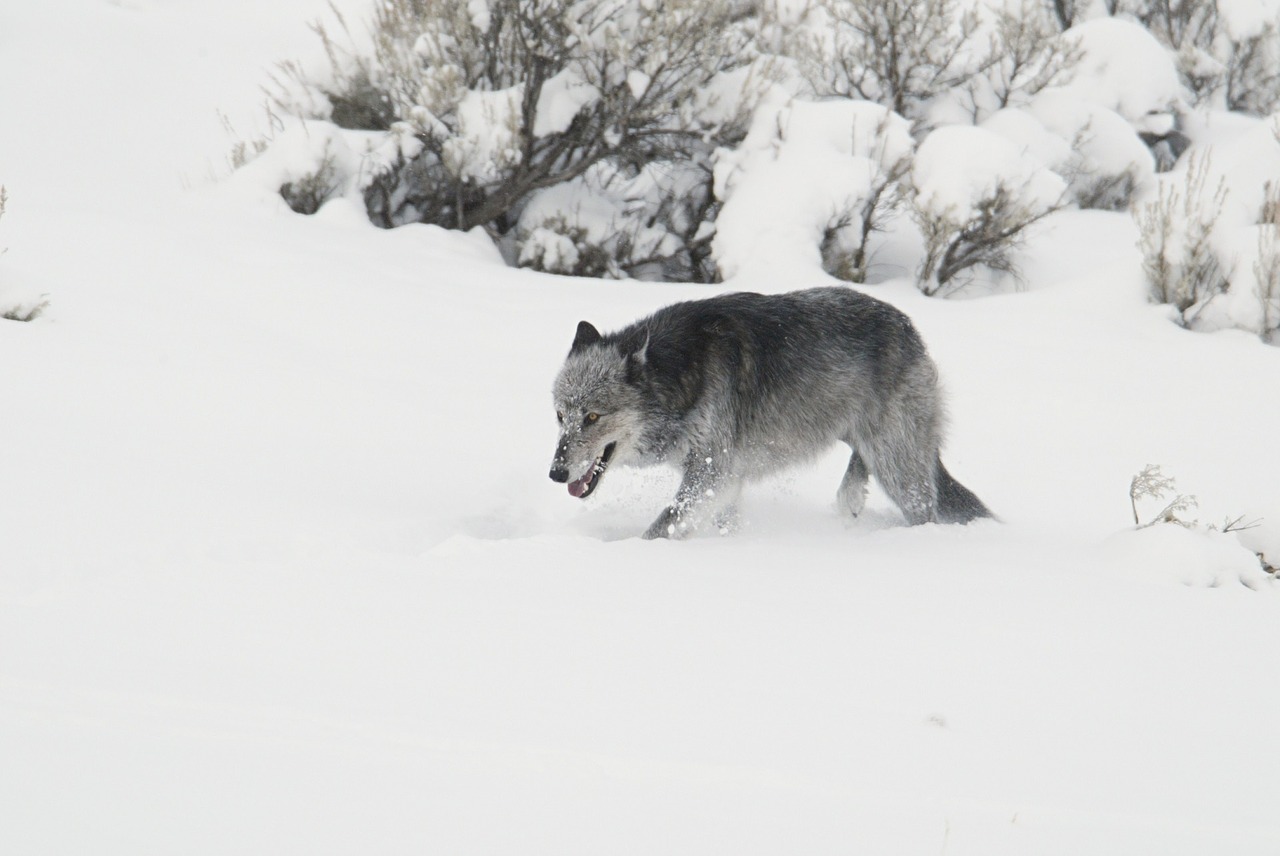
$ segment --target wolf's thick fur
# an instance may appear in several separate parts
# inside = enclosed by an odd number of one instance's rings
[[[550,474],[576,497],[591,494],[611,464],[675,464],[684,474],[676,496],[645,533],[645,537],[683,537],[710,520],[732,520],[743,482],[817,455],[841,440],[854,450],[837,495],[840,508],[856,516],[864,507],[868,475],[874,475],[911,524],[930,522],[965,523],[991,514],[979,499],[948,473],[939,458],[945,419],[936,369],[910,319],[889,305],[845,287],[825,287],[779,295],[739,293],[671,305],[614,334],[602,335],[588,322],[581,322],[553,390],[561,431]]]

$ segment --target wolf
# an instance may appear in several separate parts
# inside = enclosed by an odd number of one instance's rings
[[[854,517],[864,509],[868,477],[873,475],[910,523],[965,523],[993,515],[975,494],[951,476],[940,459],[945,420],[937,370],[908,316],[886,303],[846,287],[830,286],[781,294],[734,293],[670,305],[617,332],[602,335],[589,321],[579,322],[567,357],[554,383],[553,398],[560,429],[549,478],[566,485],[571,496],[585,499],[595,493],[610,467],[674,464],[683,475],[675,497],[643,534],[645,538],[684,538],[711,523],[732,528],[743,483],[815,457],[842,440],[853,451],[837,493],[837,506]]]

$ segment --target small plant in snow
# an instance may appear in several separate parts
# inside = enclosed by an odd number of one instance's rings
[[[270,145],[272,133],[279,130],[279,120],[268,103],[266,107],[267,118],[271,129],[268,135],[247,140],[241,136],[227,115],[219,111],[218,116],[224,131],[234,141],[227,155],[227,164],[233,172],[243,167],[265,151]]]
[[[0,318],[7,320],[23,322],[30,322],[39,317],[49,305],[47,300],[40,300],[33,303],[11,306],[0,312]]]
[[[49,304],[47,300],[41,299],[34,301],[27,301],[0,307],[0,319],[25,322],[29,322],[40,316]],[[0,184],[0,218],[4,213],[8,197],[6,188]],[[6,252],[8,248],[0,248],[0,256]]]
[[[1171,175],[1161,182],[1157,198],[1141,206],[1136,213],[1140,230],[1139,245],[1143,255],[1143,268],[1152,301],[1175,306],[1183,326],[1191,326],[1201,311],[1216,297],[1226,292],[1229,286],[1228,276],[1212,242],[1215,225],[1222,212],[1227,196],[1226,182],[1220,180],[1210,193],[1207,182],[1210,176],[1210,153],[1206,150],[1192,157],[1180,179]]]
[[[1260,519],[1246,521],[1245,515],[1225,518],[1222,524],[1202,524],[1198,519],[1185,519],[1182,515],[1198,507],[1198,502],[1195,496],[1177,493],[1174,479],[1163,474],[1159,465],[1148,465],[1131,479],[1129,491],[1134,527],[1138,530],[1147,529],[1162,523],[1171,523],[1186,529],[1209,533],[1238,533],[1257,528],[1262,523]],[[1138,509],[1139,500],[1153,499],[1162,504],[1160,510],[1143,523]],[[1278,569],[1270,562],[1265,554],[1255,548],[1250,548],[1265,573],[1275,577]],[[1243,580],[1248,585],[1252,584],[1247,580]]]
[[[1160,465],[1148,465],[1132,478],[1129,490],[1134,523],[1137,528],[1146,528],[1159,523],[1174,523],[1186,527],[1192,527],[1196,521],[1185,521],[1179,518],[1178,514],[1197,507],[1198,503],[1193,495],[1175,494],[1175,481],[1161,472]],[[1138,501],[1145,498],[1153,498],[1164,503],[1162,509],[1146,523],[1142,523],[1138,511]],[[1165,499],[1172,494],[1172,499]]]
[[[292,210],[298,213],[308,215],[316,213],[323,204],[342,190],[342,182],[339,176],[335,157],[326,145],[325,151],[314,171],[308,173],[292,181],[285,182],[279,189],[280,194]]]

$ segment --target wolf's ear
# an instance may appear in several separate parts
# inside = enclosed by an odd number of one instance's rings
[[[599,341],[602,337],[598,330],[591,324],[584,320],[579,322],[571,348],[571,353]]]
[[[650,339],[647,332],[646,337],[642,345],[636,350],[626,355],[625,359],[626,381],[635,385],[641,380],[647,365],[647,351]]]

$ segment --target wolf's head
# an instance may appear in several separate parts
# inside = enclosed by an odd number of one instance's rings
[[[553,396],[560,433],[550,473],[552,481],[567,483],[569,494],[584,499],[595,490],[609,465],[630,458],[638,440],[641,427],[641,397],[636,382],[645,364],[645,346],[626,354],[618,343],[607,340],[588,322],[582,321],[578,326],[568,357],[555,382]]]

